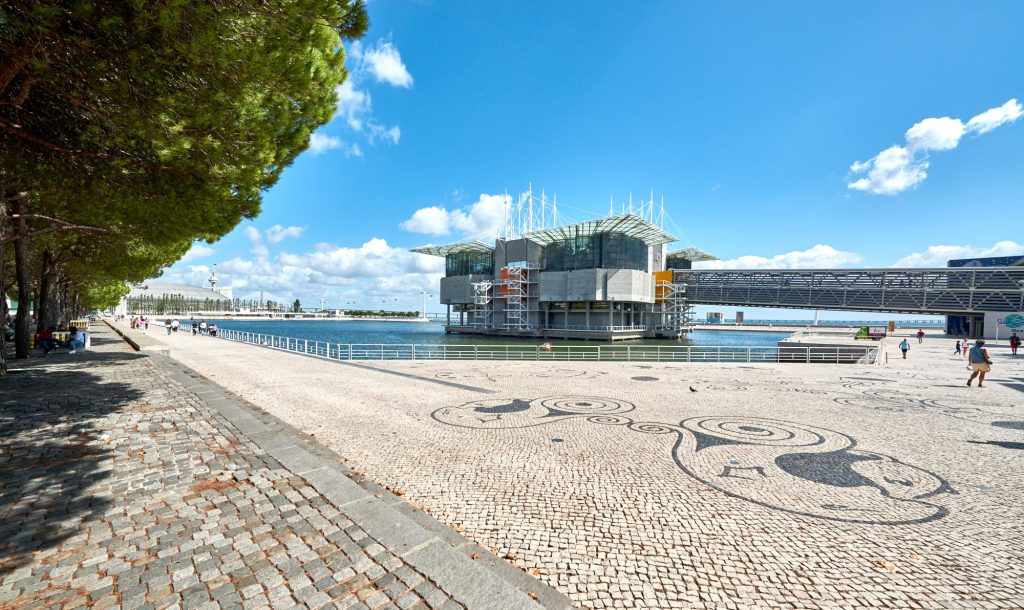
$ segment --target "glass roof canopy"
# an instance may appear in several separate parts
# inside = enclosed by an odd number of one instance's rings
[[[557,227],[548,228],[526,233],[521,237],[543,246],[556,242],[604,233],[612,233],[621,234],[641,240],[648,246],[659,245],[676,241],[676,237],[644,219],[633,214],[614,216]]]
[[[455,254],[469,252],[492,253],[495,248],[480,241],[473,241],[469,242],[459,242],[450,244],[433,246],[433,245],[420,247],[411,249],[411,252],[435,256],[445,257],[450,254]]]
[[[719,260],[719,258],[709,253],[694,247],[690,247],[673,251],[667,253],[666,257],[678,257],[693,262],[712,261]]]

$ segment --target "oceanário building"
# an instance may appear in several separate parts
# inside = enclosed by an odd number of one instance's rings
[[[690,269],[693,262],[718,259],[694,247],[670,252],[666,246],[677,239],[645,217],[642,207],[640,215],[631,211],[595,220],[523,231],[518,236],[498,238],[493,246],[478,240],[415,248],[411,251],[445,258],[445,277],[441,278],[440,301],[447,309],[446,332],[502,336],[608,340],[648,338],[677,338],[692,327],[692,308],[685,298],[685,286],[673,282],[673,269]]]

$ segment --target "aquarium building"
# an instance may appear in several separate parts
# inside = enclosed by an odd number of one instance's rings
[[[447,307],[446,332],[500,336],[608,340],[648,338],[676,338],[692,328],[692,309],[685,297],[685,286],[673,282],[673,269],[690,269],[693,262],[717,259],[696,248],[668,251],[667,245],[677,240],[650,219],[634,213],[625,213],[595,220],[528,230],[515,237],[498,238],[493,244],[474,241],[416,248],[411,251],[445,258],[445,276],[441,279],[440,302]]]

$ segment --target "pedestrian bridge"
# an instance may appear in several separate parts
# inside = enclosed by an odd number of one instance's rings
[[[673,282],[685,284],[687,301],[694,304],[753,307],[820,309],[956,315],[985,312],[1024,312],[1024,266],[1008,267],[896,268],[812,270],[675,270]]]

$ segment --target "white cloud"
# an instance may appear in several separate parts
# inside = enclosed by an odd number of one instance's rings
[[[349,76],[336,90],[338,103],[335,117],[344,120],[349,129],[364,136],[369,144],[374,145],[380,142],[398,144],[401,136],[399,125],[387,126],[374,118],[372,97],[363,85],[370,79],[406,89],[412,85],[413,79],[401,58],[399,51],[391,41],[380,40],[366,48],[358,40],[349,45]],[[346,144],[340,137],[315,135],[311,136],[310,147],[314,154],[334,149],[343,149],[347,156],[362,156],[362,150],[357,143]]]
[[[346,156],[362,156],[362,151],[357,144],[347,144],[338,137],[316,133],[310,135],[309,148],[315,156],[330,150],[343,150]]]
[[[894,145],[867,161],[853,163],[850,167],[851,173],[859,178],[851,178],[847,185],[849,189],[878,194],[894,195],[916,187],[926,179],[929,165],[929,153],[951,150],[957,147],[966,133],[984,134],[1004,124],[1011,123],[1018,119],[1024,112],[1015,98],[998,107],[990,109],[970,119],[966,125],[960,120],[948,117],[923,119],[905,132],[906,146]]]
[[[940,118],[928,118],[916,124],[906,131],[905,137],[910,151],[935,151],[950,150],[956,147],[965,131],[965,126],[960,120],[947,117]]]
[[[868,191],[874,194],[896,194],[915,187],[926,179],[929,162],[924,159],[915,159],[908,149],[900,146],[894,146],[880,153],[868,162],[856,162],[849,168],[856,174],[867,172],[866,176],[848,184],[849,189]]]
[[[452,233],[460,233],[464,236],[485,240],[493,239],[500,235],[504,221],[506,199],[504,195],[495,195],[481,194],[478,201],[468,206],[451,210],[438,206],[432,206],[416,210],[411,217],[400,224],[401,228],[409,232],[433,235],[448,235]]]
[[[385,82],[398,87],[408,88],[412,85],[413,79],[402,60],[398,49],[389,41],[380,41],[369,47],[361,54],[362,61],[368,70],[378,82]]]
[[[968,121],[967,130],[981,134],[986,133],[1004,124],[1014,122],[1024,114],[1024,106],[1015,99],[1011,99],[999,107],[990,109],[973,117]]]
[[[213,248],[201,244],[197,242],[183,255],[179,262],[188,262],[199,258],[203,258],[211,255],[215,252]]]
[[[924,252],[915,252],[894,262],[893,267],[945,267],[948,260],[968,258],[997,257],[1007,256],[1024,255],[1024,245],[1008,240],[1000,241],[989,247],[977,247],[966,245],[941,245],[931,246]]]
[[[260,231],[253,226],[250,225],[245,228],[244,232],[247,239],[252,245],[256,245],[261,243],[262,237]]]
[[[400,128],[397,125],[389,128],[373,123],[368,123],[370,144],[375,143],[379,140],[384,140],[389,141],[393,144],[398,144],[401,136]]]
[[[223,283],[234,287],[237,298],[256,299],[262,289],[266,298],[280,301],[298,298],[305,303],[314,303],[324,297],[332,307],[383,307],[381,299],[388,299],[387,308],[421,308],[420,291],[436,294],[439,280],[444,271],[444,259],[413,253],[403,248],[392,247],[385,239],[373,238],[358,246],[350,247],[324,243],[316,244],[310,251],[299,253],[282,252],[271,258],[257,256],[252,258],[235,257],[218,265],[217,272]],[[206,266],[175,265],[165,272],[163,281],[180,281],[199,286],[209,273]]]
[[[368,93],[355,88],[355,77],[351,75],[340,85],[336,89],[338,100],[337,115],[344,117],[349,126],[356,131],[361,130],[363,125],[363,117],[370,113],[372,106],[372,99]]]
[[[277,224],[266,230],[266,235],[267,241],[273,244],[279,243],[287,238],[297,238],[301,236],[305,229],[305,227],[295,226],[284,227],[279,224]]]
[[[831,246],[822,244],[818,244],[806,250],[789,252],[768,257],[749,255],[728,260],[694,263],[694,268],[699,269],[818,269],[843,267],[860,262],[863,258],[855,253],[838,250]]]

